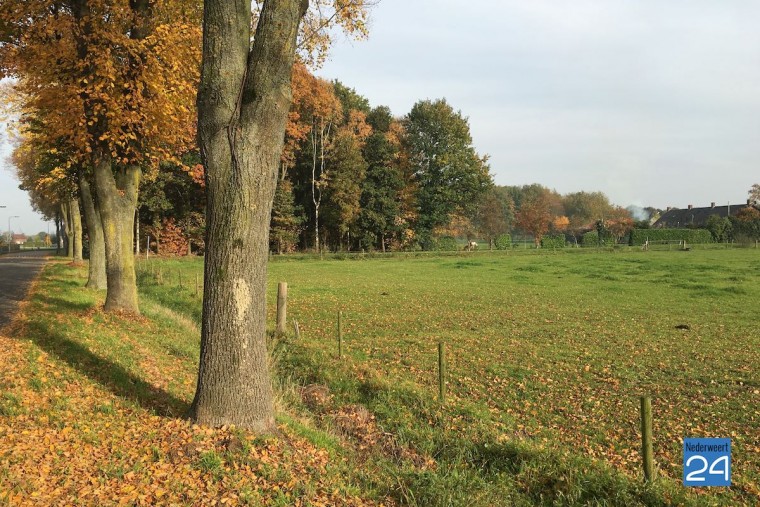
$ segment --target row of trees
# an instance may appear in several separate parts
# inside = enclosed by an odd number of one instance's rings
[[[4,0],[0,5],[0,77],[15,79],[13,96],[18,118],[15,161],[23,187],[30,191],[34,205],[49,217],[59,216],[70,233],[74,259],[81,256],[80,216],[85,219],[90,255],[88,287],[106,288],[105,311],[139,313],[134,267],[135,219],[141,188],[149,188],[166,167],[184,167],[194,151],[203,169],[206,205],[204,244],[206,253],[203,318],[198,386],[190,414],[198,423],[213,425],[233,424],[259,430],[272,429],[274,422],[265,339],[265,303],[268,227],[291,100],[291,78],[297,52],[303,62],[320,62],[330,42],[332,26],[361,37],[366,33],[367,2],[358,0],[77,0]]]
[[[620,237],[634,224],[628,211],[613,205],[602,192],[579,192],[563,195],[537,184],[511,187],[493,185],[486,157],[478,155],[473,147],[467,119],[444,100],[420,100],[407,115],[398,119],[386,106],[371,107],[367,99],[338,81],[330,82],[315,77],[302,65],[295,65],[292,81],[294,99],[289,113],[270,225],[270,250],[279,254],[299,250],[372,250],[433,249],[439,236],[483,238],[492,243],[497,236],[517,230],[533,237],[538,244],[546,233],[579,236],[601,222]],[[204,214],[206,195],[202,169],[196,156],[189,153],[183,166],[167,163],[140,195],[139,216],[144,231],[158,240],[155,247],[164,253],[200,252],[204,247]]]

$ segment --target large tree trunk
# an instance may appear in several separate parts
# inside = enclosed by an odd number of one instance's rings
[[[268,0],[264,2],[252,48],[250,31],[251,11],[249,0],[205,0],[203,66],[198,99],[200,148],[207,175],[207,218],[202,336],[198,383],[190,414],[197,423],[212,426],[231,424],[262,432],[274,428],[274,414],[266,344],[266,276],[270,218],[291,95],[291,72],[294,59],[298,26],[308,6],[307,0]]]
[[[107,292],[104,310],[139,314],[133,247],[134,214],[142,171],[137,167],[119,168],[114,171],[110,160],[102,156],[95,166],[95,181],[96,195],[100,208],[104,235],[107,279]]]
[[[73,246],[73,262],[79,264],[83,262],[83,235],[81,215],[79,204],[79,200],[76,198],[71,198],[69,204],[70,220],[72,232]]]
[[[103,228],[99,206],[93,197],[90,182],[86,176],[80,174],[79,183],[80,191],[82,199],[82,205],[89,238],[89,258],[88,279],[86,287],[96,289],[107,289],[106,266],[105,249]]]

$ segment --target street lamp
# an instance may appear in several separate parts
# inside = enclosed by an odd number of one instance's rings
[[[8,251],[10,254],[11,250],[12,240],[12,235],[11,231],[10,224],[12,218],[19,218],[19,216],[9,216],[8,219],[8,232],[9,238]]]

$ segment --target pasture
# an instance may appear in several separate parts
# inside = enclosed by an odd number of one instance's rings
[[[648,503],[651,495],[671,501],[703,504],[750,504],[760,496],[760,340],[756,308],[760,293],[760,250],[727,250],[588,252],[478,252],[439,257],[351,260],[283,258],[270,262],[270,317],[273,322],[276,283],[285,280],[289,285],[288,317],[300,323],[301,340],[289,337],[278,347],[280,367],[296,385],[325,384],[339,403],[358,403],[370,409],[380,426],[400,442],[438,464],[424,474],[399,465],[391,472],[375,459],[376,466],[398,482],[397,497],[416,505],[487,504],[492,501],[577,503],[604,498],[611,504]],[[194,279],[203,267],[200,259],[142,261],[140,271],[142,296],[199,321],[201,297],[194,294]],[[680,485],[682,437],[731,437],[733,444],[733,486],[729,489],[688,490]],[[659,479],[654,486],[642,486],[638,402],[639,395],[653,396],[655,465]],[[437,342],[446,342],[448,359],[448,400],[443,408],[437,402]],[[336,324],[338,310],[343,312],[344,358],[337,359]],[[183,290],[177,287],[181,271]]]

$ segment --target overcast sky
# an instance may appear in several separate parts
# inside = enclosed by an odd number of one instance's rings
[[[444,97],[468,118],[477,151],[491,155],[491,168],[497,185],[540,183],[561,192],[601,190],[619,205],[709,206],[710,202],[743,202],[752,183],[760,182],[760,0],[470,0],[383,0],[373,9],[370,40],[357,42],[341,41],[319,75],[339,79],[367,97],[373,105],[387,104],[397,116],[405,115],[417,100]]]
[[[383,0],[373,9],[370,40],[357,42],[341,41],[333,49],[331,59],[318,74],[339,79],[367,97],[373,105],[388,105],[398,117],[407,113],[418,99],[444,97],[469,119],[476,149],[491,156],[491,166],[497,185],[539,183],[563,192],[602,190],[619,205],[685,206],[744,201],[751,185],[760,179],[760,0],[548,0]],[[27,196],[18,189],[2,158],[0,173],[0,206],[0,230],[6,230],[8,215],[21,215],[11,223],[13,228],[31,234],[48,228],[29,208]]]

